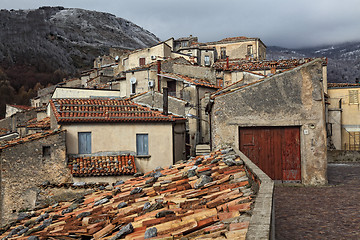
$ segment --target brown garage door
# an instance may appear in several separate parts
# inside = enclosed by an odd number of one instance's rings
[[[239,128],[239,148],[245,155],[265,172],[268,176],[274,180],[301,180],[300,142],[300,127],[251,127],[249,128]]]

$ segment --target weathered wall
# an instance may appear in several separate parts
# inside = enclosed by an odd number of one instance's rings
[[[216,84],[216,81],[215,70],[211,68],[207,67],[195,66],[191,65],[175,64],[174,63],[173,69],[173,73],[175,73],[186,76],[196,78],[204,79],[209,81],[213,84]]]
[[[265,126],[300,126],[302,181],[305,184],[324,184],[327,182],[326,173],[327,164],[326,157],[327,150],[326,143],[325,112],[322,83],[322,60],[316,60],[291,70],[265,79],[259,83],[244,87],[230,93],[216,97],[214,105],[212,109],[212,138],[214,147],[224,144],[238,147],[238,127]]]
[[[3,223],[17,216],[20,210],[35,207],[39,190],[39,185],[46,181],[57,184],[64,182],[71,182],[72,177],[66,163],[65,132],[60,132],[54,135],[32,141],[23,143],[9,148],[3,149],[0,155],[1,159],[1,221]],[[50,147],[50,156],[43,156],[43,149],[44,145]]]
[[[98,90],[90,89],[69,88],[56,88],[55,92],[53,94],[52,98],[80,98],[101,97],[120,97],[120,91],[112,90],[108,90],[96,89]]]
[[[135,103],[144,104],[148,105],[152,108],[161,109],[162,111],[163,107],[163,96],[162,94],[157,92],[152,91],[150,92],[139,96],[132,99]],[[168,108],[169,112],[179,115],[185,116],[185,107],[186,101],[185,101],[169,96],[168,101]]]
[[[329,120],[328,120],[331,125],[332,125],[331,132],[332,133],[331,138],[332,147],[333,147],[338,150],[341,150],[342,148],[342,141],[341,143],[342,135],[342,128],[341,124],[342,118],[342,113],[341,109],[330,109],[328,110]]]
[[[135,94],[137,94],[142,93],[150,90],[148,83],[150,81],[154,81],[155,85],[155,89],[157,89],[157,74],[156,70],[146,69],[140,71],[126,72],[126,89],[121,88],[120,91],[123,95],[125,91],[125,96],[129,97],[131,94],[131,89],[132,85],[130,81],[131,78],[136,78],[136,82],[135,87],[136,85]]]

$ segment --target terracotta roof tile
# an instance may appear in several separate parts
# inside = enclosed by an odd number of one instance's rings
[[[17,108],[23,110],[29,110],[33,109],[33,107],[24,105],[9,105],[15,108]]]
[[[203,86],[213,88],[220,88],[215,85],[209,82],[208,80],[196,78],[193,78],[178,74],[174,73],[161,73],[161,76],[166,77],[173,79],[176,79],[189,82],[189,83],[194,84],[199,86]]]
[[[10,133],[10,129],[2,128],[0,128],[0,136],[8,133],[9,131]]]
[[[148,122],[161,122],[181,120],[186,120],[183,118],[172,115],[163,115],[161,112],[153,110],[148,107],[145,107],[130,101],[129,99],[102,99],[104,98],[96,99],[93,98],[89,99],[77,99],[74,98],[70,99],[54,99],[50,100],[50,104],[54,113],[58,123],[75,122]]]
[[[356,87],[360,87],[360,83],[328,83],[328,87],[331,88],[341,88]]]
[[[122,237],[126,239],[143,239],[148,229],[156,228],[157,234],[154,239],[169,239],[185,237],[191,239],[217,237],[228,235],[233,239],[240,236],[244,237],[249,226],[250,210],[254,201],[253,194],[241,159],[232,151],[217,151],[205,156],[199,156],[188,161],[174,165],[169,168],[159,169],[146,173],[144,176],[127,180],[122,184],[114,186],[113,190],[97,190],[84,196],[83,201],[73,200],[36,210],[31,220],[40,219],[37,224],[29,226],[26,235],[36,235],[42,238],[65,238],[72,237],[79,238],[83,237],[96,239],[100,238],[109,239],[119,235],[127,225],[128,231]],[[30,218],[26,218],[18,221],[3,233],[1,237],[15,237],[20,233],[20,238],[25,238],[24,234],[19,231]],[[83,161],[83,167],[91,165],[92,159],[70,159],[80,165]],[[109,163],[115,163],[106,158],[98,161]],[[232,164],[227,164],[226,159],[233,159]],[[236,218],[235,222],[227,220],[232,218]],[[188,184],[192,181],[196,184]]]
[[[276,69],[290,69],[309,62],[315,59],[311,58],[304,58],[302,59],[292,59],[273,61],[269,60],[265,61],[252,61],[240,59],[236,60],[237,59],[231,60],[229,62],[229,66],[228,68],[226,60],[222,59],[221,59],[214,63],[213,67],[218,70],[228,70],[232,71],[241,70],[241,71],[245,70],[252,71],[269,70],[273,67],[272,66],[276,67]],[[328,60],[325,58],[322,59],[325,63]]]
[[[32,128],[49,129],[50,127],[50,117],[45,117],[45,118],[39,121],[36,120],[36,118],[34,119],[29,120],[27,123],[27,128]]]
[[[19,144],[20,144],[43,138],[60,133],[61,131],[57,129],[55,130],[49,130],[33,134],[27,136],[22,138],[17,138],[6,142],[1,145],[0,146],[0,150],[3,149],[15,146]]]
[[[131,155],[118,155],[114,156],[102,156],[80,157],[70,157],[68,166],[71,170],[72,175],[76,177],[101,176],[129,175],[132,175],[136,173],[135,158]]]

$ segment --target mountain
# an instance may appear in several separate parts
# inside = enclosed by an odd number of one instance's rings
[[[3,112],[5,103],[29,104],[28,100],[36,92],[35,85],[37,84],[36,88],[61,81],[63,77],[79,75],[79,70],[91,68],[95,57],[108,53],[109,47],[128,49],[146,48],[161,41],[155,35],[131,22],[108,13],[61,7],[43,7],[33,10],[0,10],[0,93],[9,93],[13,96],[0,96],[0,119]]]
[[[271,60],[284,59],[294,58],[315,57],[328,57],[328,82],[345,82],[354,83],[360,79],[360,42],[349,42],[347,43],[310,48],[294,49],[281,48],[281,47],[271,46],[267,48],[267,58]]]

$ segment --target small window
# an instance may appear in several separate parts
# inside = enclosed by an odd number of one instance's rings
[[[358,90],[349,90],[349,104],[359,104],[359,95]]]
[[[148,148],[148,134],[136,134],[136,149],[137,155],[142,156],[149,155]]]
[[[217,79],[216,82],[217,87],[218,87],[222,88],[223,86],[223,79]]]
[[[131,85],[131,94],[136,94],[136,84],[134,83],[132,84]]]
[[[182,42],[181,43],[181,47],[187,47],[188,46],[188,42],[186,41]]]
[[[141,66],[145,65],[145,58],[139,58],[139,66]]]
[[[221,59],[226,59],[226,47],[221,47],[220,49],[221,55]]]
[[[204,62],[205,66],[210,66],[210,56],[206,55],[204,57]]]
[[[91,152],[91,132],[78,132],[78,153],[81,154],[90,154]]]
[[[247,48],[247,53],[248,55],[252,55],[253,54],[253,50],[252,45],[248,45]]]
[[[43,157],[47,157],[51,156],[51,150],[50,146],[43,146],[42,153]]]

